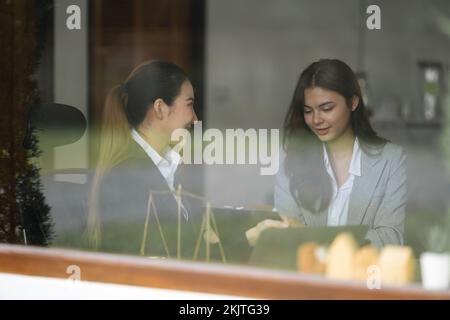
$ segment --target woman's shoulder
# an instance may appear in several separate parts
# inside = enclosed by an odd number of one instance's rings
[[[403,147],[394,143],[387,141],[389,142],[386,142],[383,148],[382,153],[383,157],[388,158],[397,158],[401,157],[405,155],[405,152]]]
[[[380,159],[388,161],[393,163],[398,162],[402,162],[406,158],[406,154],[404,148],[397,144],[393,143],[387,140],[384,144],[376,146],[364,145],[363,150],[367,157],[371,159]]]
[[[406,154],[404,148],[401,146],[397,144],[387,141],[382,147],[378,149],[378,153],[376,156],[380,157],[383,160],[385,160],[393,164],[397,163],[402,164],[406,158]]]
[[[134,169],[144,167],[152,166],[153,162],[151,160],[142,148],[133,140],[128,147],[126,152],[124,154],[110,169],[112,171],[121,171],[126,170],[131,168]]]

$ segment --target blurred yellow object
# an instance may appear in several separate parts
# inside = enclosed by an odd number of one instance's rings
[[[356,241],[351,233],[346,232],[338,234],[328,250],[326,268],[326,276],[330,278],[344,280],[351,280],[353,277],[353,265],[354,259],[358,246]]]
[[[377,265],[378,263],[379,253],[377,249],[370,245],[368,245],[363,247],[357,251],[354,258],[353,271],[353,279],[358,280],[367,280],[368,276],[368,268],[373,265]]]
[[[327,250],[314,242],[310,242],[300,245],[297,251],[297,268],[299,272],[322,274],[324,273],[327,277],[340,280],[353,280],[364,281],[369,279],[369,267],[379,268],[381,277],[381,283],[385,285],[403,285],[411,283],[415,280],[415,263],[413,252],[410,247],[389,245],[383,248],[380,253],[373,245],[368,245],[358,249],[359,247],[355,239],[351,233],[346,232],[338,234]]]
[[[209,234],[208,231],[206,231],[204,232],[203,237],[205,242],[209,242],[211,244],[215,244],[219,243],[219,238],[216,233],[215,233],[211,227],[207,230],[209,230]]]
[[[283,222],[287,223],[289,227],[304,227],[304,226],[298,219],[285,216],[284,215],[280,215],[281,218]]]
[[[290,227],[288,223],[283,221],[268,219],[267,219],[260,222],[254,227],[246,231],[246,237],[248,241],[251,246],[255,246],[260,235],[264,230],[271,228],[285,228]]]
[[[378,263],[381,270],[381,274],[382,284],[393,285],[402,285],[410,283],[415,280],[415,271],[414,256],[411,247],[387,245],[381,252]]]
[[[267,212],[272,211],[274,210],[273,206],[265,204],[248,204],[250,205],[246,205],[246,208],[254,210],[267,211]]]
[[[326,262],[326,249],[320,246],[314,242],[309,242],[299,246],[297,253],[297,268],[299,272],[319,274],[324,274],[325,270]]]

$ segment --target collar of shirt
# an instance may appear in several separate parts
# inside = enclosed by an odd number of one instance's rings
[[[177,167],[181,160],[181,156],[179,154],[169,147],[166,147],[163,151],[163,156],[160,155],[151,145],[147,143],[137,131],[134,128],[130,131],[133,138],[143,149],[150,158],[155,164],[161,173],[167,181],[172,190],[173,188],[173,177],[177,168]]]
[[[131,131],[132,138],[139,144],[150,158],[155,164],[162,175],[166,181],[171,191],[174,191],[174,183],[175,173],[179,164],[182,163],[182,159],[180,155],[175,151],[169,147],[166,147],[163,151],[163,157],[149,144],[145,141],[137,131],[133,128]],[[189,218],[188,212],[184,206],[182,200],[180,199],[174,194],[175,200],[181,207],[182,212],[184,217],[187,222]]]
[[[353,175],[354,176],[361,176],[361,151],[358,138],[356,136],[353,147],[352,157],[349,168],[349,174]],[[336,181],[332,167],[330,162],[325,144],[323,144],[323,154],[325,167],[327,171],[327,172],[333,180],[334,184]]]

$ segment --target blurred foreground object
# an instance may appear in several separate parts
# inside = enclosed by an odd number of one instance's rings
[[[411,247],[393,246],[386,246],[381,252],[378,264],[381,269],[382,281],[383,284],[394,285],[404,285],[413,282],[415,279],[415,269],[414,256]]]
[[[352,279],[353,275],[353,261],[358,247],[357,243],[354,238],[350,233],[340,233],[335,239],[329,248],[327,256],[326,275],[328,277],[337,279],[348,280]]]
[[[314,242],[309,242],[299,246],[297,253],[297,264],[299,272],[321,274],[329,278],[341,280],[352,280],[367,281],[371,275],[368,271],[372,268],[379,268],[381,277],[380,281],[386,285],[404,285],[414,282],[416,273],[414,256],[411,248],[404,246],[387,246],[379,252],[376,248],[371,245],[366,245],[359,249],[357,241],[351,233],[345,232],[337,235],[335,239],[327,249]]]
[[[246,237],[248,241],[251,246],[255,246],[258,240],[260,235],[263,231],[268,229],[271,228],[285,228],[289,227],[289,226],[288,222],[284,221],[280,221],[269,219],[267,219],[260,222],[254,227],[246,231]]]
[[[421,255],[420,262],[422,281],[423,287],[427,289],[434,290],[445,290],[449,289],[450,279],[450,255],[440,253],[426,252]]]
[[[324,274],[326,265],[326,249],[322,246],[317,245],[315,242],[308,242],[303,245],[299,246],[297,254],[297,262],[298,270],[301,272],[319,274]]]
[[[353,273],[353,278],[356,280],[366,280],[368,276],[368,268],[373,265],[377,264],[379,256],[378,250],[374,246],[368,245],[363,247],[357,251],[354,258]]]

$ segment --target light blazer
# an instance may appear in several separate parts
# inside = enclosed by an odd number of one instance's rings
[[[361,176],[355,176],[349,202],[347,225],[369,225],[369,230],[366,237],[374,246],[381,247],[387,244],[403,244],[403,235],[407,195],[406,172],[406,155],[401,147],[388,142],[384,147],[373,154],[369,154],[363,150],[361,156]],[[328,210],[324,210],[318,213],[312,213],[305,209],[299,207],[289,191],[289,179],[286,174],[284,164],[286,155],[283,149],[280,153],[280,162],[282,166],[277,174],[274,195],[275,208],[282,214],[292,217],[297,217],[303,224],[311,226],[327,226]]]

